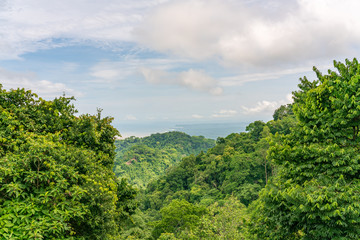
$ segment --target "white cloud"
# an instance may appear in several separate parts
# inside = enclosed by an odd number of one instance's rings
[[[356,0],[341,1],[337,0],[305,0],[279,1],[275,0],[247,1],[225,0],[124,0],[120,1],[114,0],[95,1],[75,0],[50,1],[44,0],[2,0],[0,8],[0,59],[18,58],[23,53],[81,43],[93,44],[117,49],[117,43],[136,41],[155,50],[198,60],[213,58],[227,65],[235,66],[244,65],[274,65],[279,63],[300,62],[309,59],[333,56],[338,53],[351,54],[352,47],[356,47],[360,39],[360,16],[358,12],[360,2]]]
[[[235,116],[237,113],[237,111],[233,110],[228,110],[224,109],[222,110],[221,110],[217,112],[212,115],[213,118],[226,118]]]
[[[76,96],[81,96],[82,93],[75,90],[67,87],[64,83],[55,83],[45,80],[41,80],[37,79],[36,75],[32,73],[20,73],[8,71],[0,67],[0,82],[5,89],[11,89],[24,88],[28,90],[32,90],[35,93],[44,98],[52,98],[60,96],[64,93],[71,96],[75,95]]]
[[[149,83],[156,84],[163,84],[183,86],[194,90],[205,91],[210,93],[214,95],[219,95],[223,93],[223,89],[217,86],[216,80],[209,76],[204,72],[191,69],[187,71],[179,72],[169,72],[161,70],[156,70],[148,68],[141,68],[140,70],[144,77]]]
[[[118,1],[114,0],[95,1],[73,0],[52,1],[42,0],[27,1],[25,0],[12,0],[4,2],[0,8],[0,59],[16,58],[23,53],[36,51],[40,49],[52,48],[65,45],[71,45],[80,42],[90,43],[102,46],[108,46],[120,41],[129,41],[133,38],[131,33],[133,29],[142,19],[142,14],[147,10],[165,1],[157,0],[139,0],[135,1],[127,0]]]
[[[217,1],[172,1],[168,4],[165,4],[158,7],[148,16],[144,20],[142,26],[136,29],[135,33],[138,38],[138,41],[156,50],[163,51],[170,51],[176,54],[197,59],[202,59],[213,55],[214,51],[215,43],[219,37],[217,34],[221,33],[221,28],[228,25],[232,25],[231,20],[227,14],[231,12],[227,5]]]
[[[249,107],[241,106],[242,109],[244,114],[249,115],[263,113],[270,114],[272,113],[278,108],[282,105],[288,104],[293,102],[292,95],[293,94],[287,94],[286,96],[286,100],[274,101],[267,101],[265,100],[257,102],[257,103],[255,107]]]
[[[246,114],[253,114],[267,112],[272,112],[280,106],[279,102],[275,101],[267,101],[263,100],[263,101],[258,102],[256,106],[251,108],[243,106],[242,105],[243,113]]]
[[[291,94],[287,94],[286,97],[286,101],[290,103],[293,103],[293,95]]]
[[[95,78],[92,82],[108,83],[112,83],[118,80],[122,80],[136,73],[138,66],[138,62],[135,60],[129,60],[127,61],[102,61],[93,66],[90,70],[89,75]]]
[[[312,59],[333,57],[337,54],[350,54],[353,46],[357,46],[360,39],[360,15],[358,11],[360,7],[360,2],[356,0],[341,1],[337,0],[303,0],[293,1],[289,4],[283,4],[277,1],[258,1],[248,3],[231,0],[175,0],[166,4],[160,5],[148,14],[140,27],[136,28],[135,33],[139,42],[155,50],[199,60],[214,58],[229,66],[250,65],[265,65],[270,66],[278,64],[287,64]]]
[[[114,81],[127,79],[131,76],[142,72],[142,68],[147,69],[156,68],[164,71],[172,68],[175,68],[181,64],[183,60],[178,60],[159,58],[138,59],[130,55],[119,61],[101,61],[91,67],[89,71],[89,75],[96,78],[95,82],[114,82]]]
[[[266,80],[270,80],[279,78],[283,76],[297,74],[307,72],[312,70],[312,66],[307,66],[309,67],[300,67],[287,69],[276,71],[257,73],[253,73],[247,74],[221,78],[219,84],[222,86],[232,87],[233,86],[240,86],[247,82],[252,82]],[[320,69],[324,67],[319,67]],[[327,66],[327,68],[331,68],[329,67]]]

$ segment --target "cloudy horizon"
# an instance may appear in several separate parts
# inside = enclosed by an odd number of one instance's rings
[[[98,107],[104,109],[104,114],[115,117],[114,124],[126,135],[126,129],[122,129],[122,125],[167,122],[178,123],[267,121],[271,118],[273,111],[281,105],[291,103],[291,92],[297,90],[298,78],[306,76],[313,80],[312,66],[317,66],[322,72],[332,67],[333,60],[342,61],[359,56],[360,34],[360,2],[353,0],[269,0],[141,0],[137,1],[119,0],[65,0],[56,2],[41,0],[1,0],[0,5],[0,83],[6,89],[22,87],[33,90],[42,97],[51,99],[64,93],[77,99],[75,106],[82,113],[95,113]]]

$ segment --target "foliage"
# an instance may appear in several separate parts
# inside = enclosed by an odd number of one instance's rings
[[[184,199],[192,203],[200,203],[206,205],[210,204],[234,194],[243,204],[247,205],[251,202],[256,199],[259,191],[265,184],[267,177],[271,175],[272,168],[270,164],[266,159],[266,152],[268,145],[265,139],[270,133],[264,122],[261,131],[266,127],[267,135],[259,135],[260,141],[253,137],[253,132],[243,133],[234,133],[225,138],[219,138],[215,147],[209,149],[207,153],[202,153],[196,156],[193,155],[183,158],[179,164],[169,169],[166,174],[148,185],[142,207],[144,210],[149,209],[154,209],[158,210],[175,199]]]
[[[176,238],[182,231],[190,231],[198,225],[200,218],[206,211],[205,207],[197,206],[190,203],[185,200],[173,200],[169,205],[161,209],[160,214],[161,212],[161,220],[156,223],[153,231],[152,235],[154,239],[158,239],[162,233],[168,233],[173,233]],[[165,238],[164,234],[163,234],[162,239],[168,239],[170,238]]]
[[[132,137],[122,140],[116,140],[116,155],[114,171],[119,178],[127,178],[131,184],[133,184],[141,188],[145,188],[149,181],[156,178],[164,173],[167,168],[178,162],[185,156],[192,154],[198,154],[202,151],[206,151],[215,145],[215,141],[210,139],[205,139],[204,137],[192,136],[179,132],[168,132],[163,134],[157,133],[147,137],[141,138]]]
[[[112,239],[118,236],[119,222],[128,217],[134,210],[137,204],[134,202],[135,192],[126,182],[118,182],[111,170],[115,154],[114,149],[114,138],[119,132],[110,125],[112,120],[109,116],[101,119],[100,110],[96,116],[89,115],[75,116],[76,111],[71,103],[73,98],[60,97],[50,101],[43,100],[31,92],[21,89],[6,91],[0,86],[0,236],[4,239]]]
[[[260,139],[263,128],[266,124],[262,121],[256,121],[252,123],[251,123],[246,127],[246,131],[249,131],[250,134],[253,139],[257,141]]]
[[[273,115],[273,120],[275,121],[284,119],[286,116],[293,115],[292,104],[286,104],[288,105],[283,105],[276,109]]]
[[[208,207],[208,213],[203,215],[199,223],[196,228],[192,231],[183,232],[181,235],[183,239],[190,239],[194,240],[205,239],[221,240],[226,239],[235,239],[239,240],[244,239],[242,231],[243,226],[245,221],[247,217],[246,211],[246,207],[242,204],[233,196],[232,196],[227,199],[220,202],[216,202]]]
[[[261,193],[259,199],[252,204],[253,214],[249,229],[253,239],[360,239],[360,178],[359,150],[360,100],[359,92],[360,66],[355,58],[352,62],[347,59],[345,64],[334,62],[337,72],[329,70],[327,75],[323,75],[314,67],[318,79],[311,82],[304,77],[299,85],[300,90],[294,93],[294,105],[293,110],[297,117],[298,122],[291,134],[284,137],[275,137],[269,152],[269,158],[280,167],[277,177],[271,181]]]
[[[138,209],[137,209],[135,213],[130,216],[127,220],[122,223],[122,228],[121,235],[120,239],[148,239],[151,237],[152,229],[154,228],[147,223],[152,221],[151,217],[145,214]]]
[[[274,120],[271,120],[265,124],[269,127],[270,131],[273,135],[278,134],[287,135],[291,133],[291,129],[295,127],[297,120],[293,112],[293,107],[293,104],[283,105],[275,111],[274,115]]]
[[[292,112],[284,113],[281,120],[273,121],[266,123],[259,121],[249,125],[247,133],[232,134],[225,138],[219,138],[215,146],[204,153],[185,157],[178,163],[166,170],[165,174],[158,179],[152,180],[145,190],[141,190],[137,196],[142,211],[138,211],[125,225],[123,229],[122,239],[151,239],[149,231],[153,233],[151,238],[158,239],[244,239],[243,219],[247,219],[245,203],[247,205],[258,198],[258,193],[272,175],[276,173],[276,167],[265,157],[269,145],[267,140],[272,134],[279,135],[278,130],[283,134],[290,134],[290,128],[294,126],[296,121]],[[193,206],[200,206],[207,207],[207,213],[202,215],[197,221],[187,227],[179,228],[164,228],[167,223],[162,213],[171,205],[175,211],[181,204],[174,204],[183,201]],[[158,149],[152,147],[161,144],[156,143],[145,145],[143,139],[132,137],[118,142],[124,150],[120,149],[125,156],[127,151],[138,154],[136,159],[151,159],[151,154],[155,155]],[[179,133],[167,133],[170,135]],[[169,140],[167,144],[173,144]],[[165,137],[161,134],[155,135]]]

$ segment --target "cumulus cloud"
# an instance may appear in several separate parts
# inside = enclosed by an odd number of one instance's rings
[[[23,53],[75,44],[82,42],[111,47],[116,47],[116,43],[136,41],[154,50],[198,60],[214,58],[226,65],[236,66],[240,64],[269,65],[280,63],[297,62],[322,57],[330,57],[340,53],[351,53],[352,47],[357,46],[360,39],[360,16],[358,12],[360,2],[356,0],[341,1],[337,0],[292,0],[286,1],[272,0],[248,1],[226,0],[124,0],[120,1],[114,0],[95,1],[73,0],[52,1],[42,0],[29,1],[23,0],[2,0],[0,7],[0,59],[16,58]]]
[[[289,103],[293,103],[293,95],[291,94],[287,94],[286,97],[286,101]]]
[[[212,58],[219,59],[223,64],[232,66],[245,65],[269,65],[293,63],[311,59],[332,57],[337,54],[351,53],[352,47],[360,41],[360,15],[358,11],[360,7],[360,2],[356,0],[341,1],[337,0],[298,0],[282,6],[283,1],[257,1],[248,3],[231,0],[175,0],[165,4],[160,5],[148,14],[140,27],[136,28],[135,32],[138,42],[158,51],[201,60]]]
[[[224,109],[222,110],[221,110],[217,112],[212,115],[213,118],[226,118],[235,116],[237,113],[237,111],[235,110],[230,110]]]
[[[329,58],[358,53],[360,38],[360,2],[356,0],[291,0],[287,1],[273,0],[244,1],[232,0],[115,0],[94,1],[74,0],[51,1],[43,0],[28,1],[24,0],[2,0],[0,4],[0,60],[18,58],[25,53],[46,49],[80,44],[100,46],[116,50],[126,42],[140,50],[139,59],[121,67],[125,62],[110,64],[100,63],[90,71],[90,75],[97,81],[110,83],[118,79],[122,79],[134,73],[138,66],[146,66],[141,71],[149,82],[160,84],[171,84],[220,95],[223,91],[222,87],[230,87],[253,81],[277,78],[295,71],[304,70],[299,68],[293,69],[293,63],[305,62],[320,58]],[[162,64],[167,65],[173,59],[185,59],[193,64],[199,61],[216,65],[214,61],[221,64],[243,70],[235,73],[247,71],[248,65],[260,67],[266,66],[272,68],[279,65],[283,69],[283,64],[292,69],[288,71],[250,74],[222,78],[219,84],[209,75],[215,75],[192,69],[178,73],[172,73],[167,67],[151,66],[140,54],[144,53],[165,56]],[[36,86],[55,89],[66,88],[68,93],[72,89],[49,82],[37,80]],[[64,71],[75,71],[78,66],[70,63],[64,67]],[[185,68],[178,65],[176,69]],[[149,48],[144,51],[143,46]]]
[[[55,83],[45,80],[41,80],[37,79],[36,75],[31,73],[20,73],[8,71],[0,67],[0,82],[5,89],[11,89],[24,88],[28,90],[31,90],[37,94],[41,97],[46,98],[52,98],[60,96],[64,93],[68,95],[82,96],[82,93],[75,90],[67,87],[64,83]]]
[[[158,70],[147,68],[141,68],[140,70],[147,82],[154,84],[163,84],[183,86],[190,89],[208,92],[214,95],[219,95],[223,93],[223,89],[217,86],[216,80],[209,76],[204,72],[191,69],[187,71],[179,72],[170,72],[162,70]]]
[[[257,102],[256,106],[252,107],[241,106],[243,114],[249,115],[261,113],[271,114],[272,113],[278,108],[282,105],[288,104],[293,102],[292,95],[293,94],[289,94],[287,95],[286,96],[286,100],[274,101],[267,101],[265,100]]]
[[[267,112],[272,112],[280,106],[279,102],[275,101],[268,101],[265,100],[258,102],[255,107],[248,107],[242,106],[243,112],[245,114],[253,114]]]

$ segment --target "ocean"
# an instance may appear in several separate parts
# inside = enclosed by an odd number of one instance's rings
[[[192,136],[203,136],[207,138],[214,139],[216,140],[219,137],[225,137],[232,133],[244,132],[246,127],[249,123],[242,122],[218,123],[198,123],[194,124],[190,123],[185,124],[162,122],[164,123],[158,123],[128,124],[113,124],[120,132],[123,138],[132,136],[141,137],[148,136],[154,133],[162,133],[172,131],[178,131],[183,132]]]

